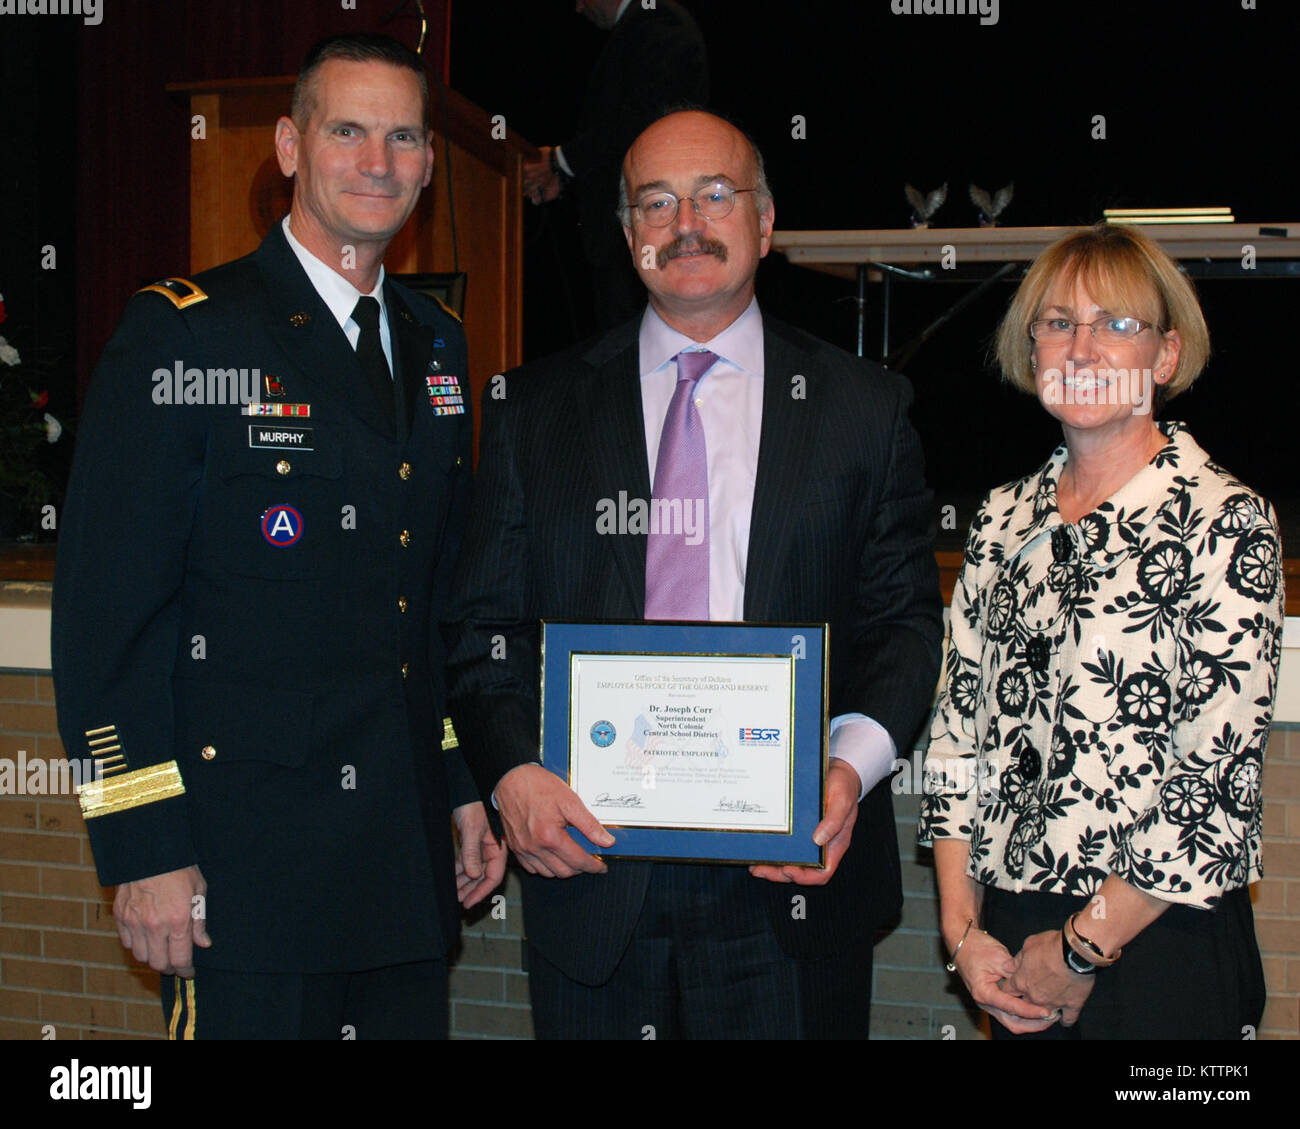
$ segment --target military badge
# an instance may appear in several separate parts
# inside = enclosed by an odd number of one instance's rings
[[[308,417],[311,413],[310,404],[282,404],[252,403],[245,406],[242,410],[242,414],[258,417]]]
[[[456,375],[440,374],[426,376],[426,389],[430,404],[435,415],[459,415],[465,413],[463,394]],[[429,367],[433,368],[432,362]]]
[[[177,309],[182,309],[206,301],[209,295],[194,283],[184,278],[167,278],[143,288],[137,293],[152,292],[158,293],[169,299]]]
[[[261,517],[262,534],[267,542],[276,547],[288,547],[298,542],[303,532],[303,520],[300,512],[290,505],[283,504],[269,508]]]

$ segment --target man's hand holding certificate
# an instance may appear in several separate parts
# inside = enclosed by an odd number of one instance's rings
[[[844,835],[846,815],[838,811],[826,828],[821,824],[825,761],[825,643],[823,626],[697,623],[579,624],[550,622],[543,626],[542,765],[568,786],[565,796],[545,784],[547,814],[537,826],[537,794],[530,797],[528,828],[523,825],[524,803],[513,820],[498,788],[503,817],[523,849],[514,848],[536,874],[593,869],[553,835],[562,810],[578,846],[603,846],[604,853],[632,857],[822,867],[822,847]],[[587,833],[603,823],[616,831],[613,844]],[[759,876],[793,882],[783,871]]]
[[[774,882],[807,885],[824,885],[830,881],[849,846],[857,817],[860,780],[855,770],[843,760],[831,759],[827,773],[825,814],[814,833],[813,840],[825,849],[823,867],[754,865],[749,868],[752,875]]]
[[[547,877],[567,878],[581,872],[602,874],[607,868],[602,860],[582,848],[568,832],[570,825],[580,831],[588,840],[601,846],[612,846],[615,840],[564,782],[537,764],[525,764],[514,769],[503,777],[494,794],[505,832],[507,845],[527,871]]]

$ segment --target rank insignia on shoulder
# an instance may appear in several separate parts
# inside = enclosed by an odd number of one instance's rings
[[[310,404],[252,403],[244,406],[241,410],[241,414],[256,417],[309,417],[311,413]]]
[[[209,295],[191,281],[181,278],[168,278],[142,288],[138,293],[150,291],[162,294],[180,310],[207,300]]]
[[[284,388],[278,378],[266,372],[263,376],[266,395],[269,397],[282,397],[285,393]]]

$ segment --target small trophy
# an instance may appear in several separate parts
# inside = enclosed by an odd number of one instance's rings
[[[905,185],[904,191],[907,199],[912,208],[911,223],[913,228],[921,229],[929,227],[929,220],[946,201],[948,187],[946,183],[924,196],[910,184]]]
[[[1011,201],[1013,196],[1014,182],[1012,182],[997,191],[991,199],[988,192],[974,184],[969,186],[969,198],[979,211],[980,227],[996,227],[998,218]]]

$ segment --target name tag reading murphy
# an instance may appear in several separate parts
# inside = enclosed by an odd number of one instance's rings
[[[313,429],[296,427],[249,425],[249,448],[313,450]]]
[[[826,694],[827,627],[823,624],[774,625],[654,622],[584,624],[550,621],[542,622],[542,764],[567,782],[617,840],[612,848],[597,848],[571,827],[572,837],[592,853],[629,857],[717,862],[823,865],[823,852],[811,838],[823,810],[827,743]]]

